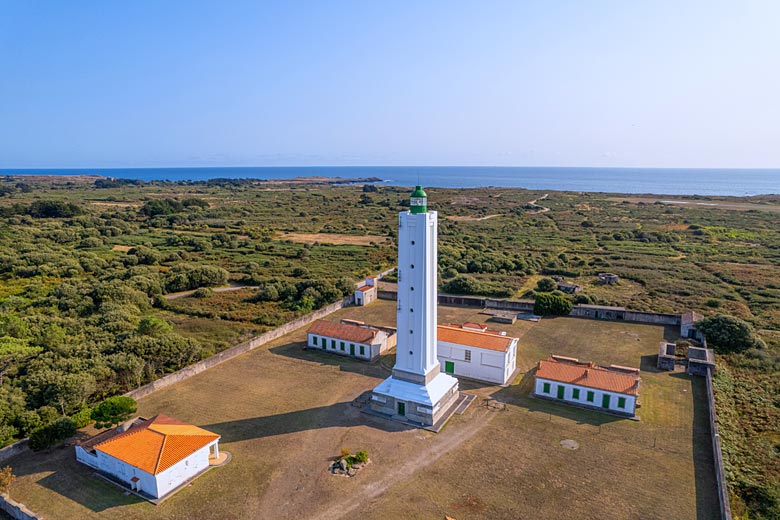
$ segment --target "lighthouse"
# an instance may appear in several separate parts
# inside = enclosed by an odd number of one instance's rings
[[[426,426],[432,426],[447,418],[459,396],[457,379],[442,372],[437,356],[437,212],[427,210],[427,196],[420,185],[411,194],[409,210],[399,213],[398,234],[397,353],[392,375],[381,383],[373,390],[369,408],[374,412],[389,416],[394,419]]]

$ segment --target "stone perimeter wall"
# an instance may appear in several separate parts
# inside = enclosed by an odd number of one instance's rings
[[[8,459],[24,452],[28,451],[28,439],[23,439],[19,441],[4,448],[0,449],[0,463]]]
[[[706,388],[709,412],[709,420],[713,447],[715,471],[721,515],[721,520],[732,520],[728,488],[722,456],[722,452],[716,414],[712,381],[712,371],[710,368],[706,375]]]
[[[13,520],[43,520],[43,517],[39,516],[32,512],[24,505],[13,500],[7,495],[3,493],[0,493],[0,511],[2,511],[9,515]]]
[[[216,354],[208,358],[186,367],[124,394],[137,400],[157,391],[189,378],[215,366],[252,350],[296,330],[306,326],[316,320],[324,317],[352,303],[352,294],[342,300],[317,310],[310,314],[296,319],[281,326]]]

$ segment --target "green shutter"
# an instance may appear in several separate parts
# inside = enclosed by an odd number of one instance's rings
[[[558,385],[557,388],[557,398],[560,399],[564,399],[565,389],[566,388],[562,385]]]
[[[317,345],[318,341],[318,337],[317,336],[313,336],[313,345]]]
[[[580,389],[576,388],[573,388],[572,391],[572,398],[575,399],[579,399],[580,397]]]
[[[334,350],[336,347],[336,341],[332,339],[331,342],[331,346]]]
[[[543,382],[543,393],[545,393],[549,394],[550,392],[550,383],[545,382],[544,384]]]
[[[342,342],[340,342],[340,348],[343,352],[345,349],[345,344],[342,340]]]
[[[602,407],[605,408],[609,408],[610,404],[610,395],[607,394],[602,396]]]
[[[365,355],[365,347],[361,345],[360,348],[360,354],[361,356]]]
[[[586,398],[587,402],[594,402],[594,392],[592,391],[587,391],[587,393]]]
[[[619,397],[618,400],[618,408],[625,408],[626,402],[626,398],[624,397]]]

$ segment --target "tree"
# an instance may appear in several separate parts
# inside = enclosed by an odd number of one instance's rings
[[[142,318],[137,329],[138,334],[156,337],[167,333],[172,332],[173,328],[166,320],[152,316],[147,316]]]
[[[2,385],[4,376],[11,368],[30,358],[42,350],[38,347],[29,346],[27,340],[18,339],[10,336],[4,336],[0,338],[0,385]]]
[[[49,448],[57,443],[74,435],[76,431],[76,427],[72,420],[68,418],[63,418],[53,423],[38,429],[31,433],[29,439],[29,447],[34,451],[38,451]]]
[[[96,428],[108,428],[120,424],[129,418],[129,416],[137,411],[137,405],[135,400],[129,397],[123,396],[114,396],[108,398],[95,407],[92,412],[92,418],[95,422]]]
[[[752,326],[743,320],[733,316],[720,314],[708,317],[696,322],[696,329],[706,336],[709,345],[713,346],[716,352],[721,353],[741,352],[751,348],[764,349],[766,345],[761,338],[757,336]]]
[[[549,278],[541,278],[537,283],[537,292],[550,292],[556,289],[557,285],[555,281]]]
[[[16,478],[10,466],[6,466],[0,470],[0,493],[9,493],[11,484],[13,483]]]
[[[571,301],[565,297],[557,295],[545,293],[541,293],[536,296],[534,308],[534,313],[541,316],[548,316],[552,315],[559,316],[567,316],[571,311],[573,306]]]

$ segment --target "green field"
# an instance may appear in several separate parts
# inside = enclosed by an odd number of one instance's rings
[[[464,382],[461,388],[480,396],[466,414],[455,417],[440,434],[432,434],[361,414],[350,402],[388,374],[392,354],[371,365],[303,349],[304,329],[139,401],[143,416],[163,412],[222,434],[221,448],[234,454],[231,464],[213,470],[158,507],[139,501],[91,476],[89,469],[76,463],[71,447],[13,459],[12,464],[19,477],[12,494],[42,516],[66,520],[90,518],[167,519],[210,518],[441,518],[445,513],[457,518],[508,519],[538,517],[611,519],[634,518],[712,518],[716,507],[702,381],[680,374],[657,373],[646,361],[666,333],[663,327],[565,318],[494,327],[522,334],[518,357],[524,370],[552,351],[607,363],[642,366],[642,420],[638,422],[531,399],[527,375],[506,388]],[[342,447],[368,450],[373,462],[354,479],[328,476],[326,466]],[[330,318],[349,317],[377,324],[394,325],[395,303],[382,301],[367,307],[343,309]],[[477,310],[443,307],[440,320],[461,322],[480,317]],[[491,411],[480,404],[485,397],[507,404],[505,411]],[[578,441],[580,448],[572,452],[559,446],[566,438]]]

